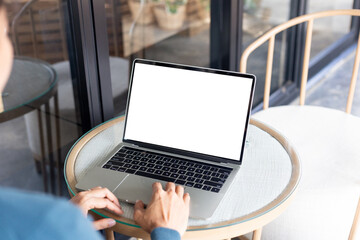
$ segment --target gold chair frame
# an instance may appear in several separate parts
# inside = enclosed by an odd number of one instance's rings
[[[360,16],[360,10],[356,9],[349,9],[347,10],[333,10],[325,11],[299,16],[275,27],[267,32],[256,40],[245,49],[241,57],[240,64],[240,72],[246,72],[248,58],[253,51],[266,42],[268,42],[268,47],[266,69],[263,105],[263,110],[269,108],[270,87],[271,83],[272,69],[274,53],[275,38],[277,34],[292,27],[303,23],[307,23],[304,53],[300,89],[300,105],[305,105],[306,89],[306,84],[307,84],[310,55],[312,37],[314,20],[321,18],[335,16]],[[358,71],[360,60],[360,34],[358,33],[357,47],[355,53],[355,57],[347,100],[346,113],[350,114],[352,106],[358,73]],[[357,231],[360,220],[360,196],[359,199],[353,222],[348,239],[354,239]]]
[[[308,75],[308,71],[310,55],[312,36],[314,20],[316,19],[333,16],[339,16],[343,15],[352,16],[360,16],[360,10],[354,9],[347,10],[333,10],[314,13],[297,17],[275,27],[264,34],[245,49],[240,60],[240,72],[246,72],[248,58],[253,51],[263,44],[268,41],[268,49],[266,69],[263,109],[267,109],[269,106],[270,86],[271,80],[274,50],[275,38],[277,34],[289,28],[302,23],[307,23],[307,27],[303,63],[301,79],[300,94],[300,105],[304,105],[305,103],[306,86]],[[350,114],[352,105],[358,71],[358,66],[360,62],[360,36],[358,36],[358,42],[355,56],[355,60],[353,70],[346,107],[346,112]]]

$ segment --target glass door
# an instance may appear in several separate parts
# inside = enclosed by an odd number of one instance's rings
[[[9,20],[9,26],[8,33],[13,45],[15,56],[11,75],[4,91],[1,95],[2,111],[0,111],[1,122],[0,127],[1,136],[0,145],[0,152],[2,164],[0,172],[0,185],[38,191],[44,191],[59,195],[66,194],[63,179],[62,169],[65,156],[72,144],[81,136],[83,121],[80,114],[80,107],[76,72],[71,64],[76,54],[71,50],[73,46],[70,40],[73,34],[69,30],[70,26],[67,2],[59,0],[18,0],[14,1],[5,1]]]

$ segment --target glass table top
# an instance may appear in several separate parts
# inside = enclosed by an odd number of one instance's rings
[[[265,214],[277,207],[291,195],[295,189],[300,178],[300,166],[296,154],[285,140],[281,139],[282,143],[268,132],[253,123],[249,125],[247,139],[242,166],[236,178],[212,217],[206,220],[194,219],[189,219],[189,227],[188,231],[208,229],[216,228],[235,224],[250,220]],[[94,129],[80,139],[78,141],[68,155],[66,161],[65,175],[69,189],[73,194],[76,193],[75,182],[68,182],[69,175],[66,170],[70,161],[73,174],[73,178],[78,179],[85,175],[88,169],[99,164],[104,158],[111,156],[118,145],[122,141],[122,137],[124,122],[117,118],[106,123]],[[128,203],[122,202],[122,207],[124,211],[123,217],[117,220],[118,222],[129,226],[138,227],[132,220],[133,212],[133,205]],[[71,156],[71,151],[76,151],[75,158]]]
[[[31,103],[42,98],[48,94],[56,85],[57,80],[56,73],[49,64],[35,59],[27,58],[14,58],[12,71],[8,82],[1,96],[0,107],[0,113],[6,113],[27,105],[31,105]]]

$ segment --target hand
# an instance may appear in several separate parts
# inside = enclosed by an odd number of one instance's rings
[[[86,216],[89,210],[96,208],[102,209],[105,208],[119,215],[123,214],[123,211],[118,200],[113,193],[106,188],[97,187],[87,191],[83,191],[74,196],[70,201],[79,207]],[[93,222],[95,229],[99,230],[111,227],[116,224],[115,220],[110,218],[103,218],[105,219],[98,220]]]
[[[158,227],[163,227],[172,229],[178,231],[182,236],[186,229],[189,215],[189,211],[190,197],[188,193],[184,194],[184,190],[182,186],[177,186],[173,183],[167,183],[165,192],[160,183],[157,182],[153,184],[153,193],[152,198],[150,202],[147,206],[146,211],[144,208],[144,203],[141,201],[137,201],[135,205],[134,219],[143,229],[149,233],[153,230]]]

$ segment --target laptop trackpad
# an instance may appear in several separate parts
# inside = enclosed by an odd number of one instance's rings
[[[127,177],[113,193],[121,200],[128,201],[126,202],[135,203],[137,199],[138,200],[142,200],[146,205],[150,202],[152,194],[152,184],[155,182],[160,182],[165,188],[165,182],[153,179],[147,178],[142,177],[134,175],[128,175]]]

